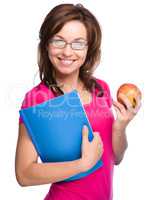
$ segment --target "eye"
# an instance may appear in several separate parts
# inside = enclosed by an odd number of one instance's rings
[[[77,42],[72,42],[72,48],[77,50],[84,49],[86,46],[86,42],[79,42],[75,41]]]
[[[60,39],[54,39],[49,42],[55,47],[61,48],[65,46],[65,41],[64,41]]]

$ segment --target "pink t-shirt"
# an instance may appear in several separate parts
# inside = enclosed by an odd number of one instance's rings
[[[114,118],[111,108],[112,102],[108,85],[102,80],[96,79],[104,89],[104,97],[97,97],[93,92],[92,96],[92,100],[89,104],[85,104],[84,107],[89,120],[92,127],[93,131],[97,131],[100,132],[100,135],[103,142],[104,152],[102,156],[103,166],[88,176],[78,180],[67,182],[61,182],[53,183],[50,188],[48,193],[45,198],[45,200],[112,200],[113,193],[113,189],[112,185],[113,181],[113,171],[114,163],[112,147],[112,126]],[[21,108],[26,108],[43,102],[49,99],[54,98],[54,95],[42,81],[40,84],[35,87],[30,91],[26,94]],[[19,122],[24,123],[20,117]]]

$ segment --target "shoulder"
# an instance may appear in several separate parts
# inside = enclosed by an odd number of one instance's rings
[[[33,106],[43,102],[53,97],[51,96],[53,95],[51,91],[52,90],[49,90],[47,86],[42,82],[39,83],[39,84],[35,86],[31,89],[25,94],[24,99],[22,104],[21,109],[31,107],[29,106]]]

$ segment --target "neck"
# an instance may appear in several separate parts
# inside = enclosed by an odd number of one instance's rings
[[[66,76],[67,75],[62,76],[64,75],[60,75],[56,74],[56,81],[60,87],[64,92],[69,92],[73,90],[74,89],[80,90],[80,87],[82,87],[82,83],[79,77],[79,72],[77,72],[77,73]]]

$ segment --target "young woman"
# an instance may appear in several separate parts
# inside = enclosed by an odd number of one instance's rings
[[[80,95],[84,108],[94,131],[94,137],[91,143],[88,140],[88,131],[87,127],[82,127],[82,155],[80,159],[68,162],[52,163],[39,163],[37,153],[28,135],[22,119],[19,120],[19,133],[16,154],[16,177],[19,184],[23,186],[28,186],[52,183],[49,191],[44,200],[112,200],[112,190],[113,166],[119,164],[123,158],[127,146],[127,142],[125,130],[128,124],[133,118],[137,112],[140,106],[140,102],[135,110],[131,107],[127,99],[123,98],[127,106],[127,110],[123,105],[116,101],[112,101],[108,85],[105,81],[96,78],[92,75],[98,63],[99,64],[101,52],[101,29],[97,20],[93,14],[81,5],[65,4],[61,4],[52,9],[46,17],[41,27],[39,35],[40,39],[39,46],[39,57],[38,62],[41,82],[27,93],[23,102],[22,108],[26,108],[43,102],[49,99],[76,89]],[[64,183],[63,180],[79,173],[88,170],[102,157],[103,162],[103,166],[91,174],[81,179]],[[115,120],[111,109],[112,103],[116,111],[117,116]]]

